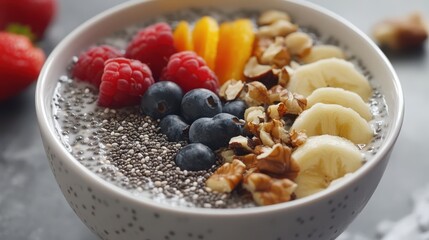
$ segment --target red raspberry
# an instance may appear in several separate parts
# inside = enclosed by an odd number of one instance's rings
[[[139,104],[140,98],[154,82],[151,71],[147,65],[139,61],[125,58],[114,58],[106,61],[99,90],[99,95],[98,104],[105,107],[116,108]]]
[[[73,77],[77,78],[81,80],[86,81],[92,84],[97,87],[101,84],[101,78],[103,73],[105,61],[112,58],[121,57],[122,53],[118,50],[110,46],[106,45],[100,45],[102,46],[93,47],[82,53],[80,55],[77,62],[74,67],[72,73]]]
[[[190,51],[182,51],[171,56],[167,65],[164,69],[162,73],[161,80],[165,80],[174,82],[180,86],[185,93],[193,89],[200,88],[205,88],[214,92],[217,93],[219,87],[218,80],[216,76],[212,70],[206,65],[205,61],[194,52]]]
[[[136,59],[148,65],[152,72],[155,79],[158,80],[162,70],[165,67],[170,56],[176,52],[174,45],[173,35],[171,28],[168,24],[164,23],[158,23],[147,27],[139,31],[133,38],[129,44],[126,50],[125,56],[128,58]]]

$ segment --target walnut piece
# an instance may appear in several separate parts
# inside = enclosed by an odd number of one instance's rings
[[[375,39],[379,45],[388,47],[393,50],[407,50],[419,48],[422,46],[428,37],[428,29],[422,16],[418,13],[413,13],[401,18],[388,19],[376,24],[373,30],[373,34]]]
[[[291,143],[293,147],[298,147],[305,143],[308,137],[307,136],[305,133],[306,132],[298,131],[297,131],[293,129],[291,132],[289,132]]]
[[[259,28],[256,34],[259,37],[269,37],[273,38],[279,36],[285,36],[289,34],[297,31],[298,27],[298,26],[286,20],[278,20],[273,23],[272,24],[263,26]]]
[[[269,119],[273,119],[280,120],[288,111],[288,110],[285,104],[281,102],[277,104],[273,104],[269,106],[268,107],[266,113],[267,113],[267,117],[271,118]]]
[[[268,91],[266,87],[263,83],[256,81],[252,81],[254,82],[249,82],[245,84],[244,88],[239,98],[245,101],[248,106],[259,106],[265,104],[269,102]]]
[[[297,170],[295,166],[292,167],[292,162],[291,157],[292,149],[280,143],[277,143],[267,150],[261,154],[257,155],[257,166],[259,170],[263,172],[276,174],[281,175],[289,175],[294,176],[299,170],[299,166]],[[295,179],[294,178],[289,179]]]
[[[297,56],[302,57],[308,54],[312,48],[313,42],[312,38],[307,34],[302,32],[294,32],[285,37],[285,42],[286,46],[291,54]]]
[[[292,195],[298,185],[288,179],[276,179],[262,173],[253,172],[245,176],[243,184],[244,188],[251,192],[254,200],[257,204],[262,205],[270,205],[278,203],[290,201],[292,199]]]
[[[235,159],[230,163],[225,163],[220,167],[208,178],[205,185],[214,191],[221,192],[231,192],[241,181],[246,168],[245,164],[239,160]]]
[[[227,148],[223,148],[216,151],[217,155],[221,158],[224,163],[228,162],[232,162],[232,161],[234,158],[235,152],[231,149]]]
[[[285,12],[276,10],[270,10],[263,12],[260,16],[257,22],[261,25],[268,25],[273,23],[279,20],[291,21],[291,19],[289,15]]]
[[[245,164],[247,170],[248,169],[257,169],[256,166],[257,159],[255,158],[257,157],[256,154],[252,153],[241,156],[235,156],[235,159],[237,159],[241,161]]]
[[[276,37],[274,43],[270,44],[262,54],[259,59],[262,65],[263,64],[275,66],[278,68],[281,68],[289,64],[291,60],[291,57],[287,48],[286,49],[285,40],[283,37]]]
[[[287,113],[292,114],[300,114],[305,108],[307,104],[307,99],[301,95],[294,93],[291,92],[284,87],[281,86],[281,85],[277,85],[273,87],[268,91],[269,100],[271,104],[280,102],[284,103],[288,111]]]
[[[271,66],[267,65],[260,65],[256,57],[251,57],[246,64],[243,73],[246,78],[246,81],[251,82],[256,82],[260,83],[265,86],[270,86],[270,87],[277,84],[278,82],[278,76],[277,76],[273,73],[273,69]]]
[[[248,153],[252,153],[255,146],[252,140],[252,139],[246,137],[239,135],[241,136],[232,137],[229,142],[229,148],[233,150],[236,154],[243,155]]]
[[[223,99],[227,101],[231,101],[236,99],[240,94],[244,87],[244,82],[240,80],[236,80],[232,79],[225,82],[221,87],[219,91],[219,96]]]
[[[244,119],[248,125],[250,123],[257,125],[265,121],[265,111],[264,107],[260,106],[254,106],[246,109],[244,115]]]

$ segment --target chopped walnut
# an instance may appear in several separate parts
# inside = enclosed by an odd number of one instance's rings
[[[267,113],[267,117],[271,118],[269,119],[273,119],[280,120],[288,111],[288,110],[284,103],[281,102],[277,104],[273,104],[269,106],[268,107],[266,113]]]
[[[291,57],[287,48],[286,49],[285,40],[283,37],[276,37],[274,43],[270,44],[262,54],[259,59],[262,64],[270,65],[275,66],[279,68],[281,68],[289,64],[291,60]]]
[[[255,149],[255,145],[252,140],[252,139],[242,136],[238,136],[231,138],[229,142],[229,148],[231,149],[237,154],[241,155],[253,152],[254,147]]]
[[[421,14],[417,13],[413,13],[409,15],[401,18],[391,19],[385,20],[374,27],[373,34],[375,38],[379,45],[385,46],[391,49],[396,50],[402,50],[413,49],[421,47],[424,43],[428,37],[428,28]]]
[[[248,169],[256,169],[256,163],[257,161],[256,156],[257,158],[256,154],[252,153],[241,156],[235,156],[235,159],[237,159],[241,161],[245,164],[247,170]]]
[[[257,156],[257,168],[263,172],[276,174],[283,175],[289,175],[294,176],[300,170],[295,168],[295,166],[291,169],[292,163],[291,156],[292,150],[287,146],[280,143],[277,143],[267,150]]]
[[[287,144],[290,142],[290,137],[286,129],[285,130],[284,122],[281,120],[272,119],[274,120],[262,124],[260,129],[270,134],[272,140],[276,143],[280,143]]]
[[[276,179],[269,176],[264,173],[255,173],[246,174],[243,184],[244,188],[251,192],[254,200],[257,204],[262,205],[270,205],[278,203],[290,201],[292,199],[292,195],[298,185],[288,179]]]
[[[269,25],[266,25],[259,28],[256,34],[259,37],[269,37],[273,38],[279,36],[286,36],[291,33],[296,32],[298,28],[298,26],[288,21],[284,20],[279,20]]]
[[[241,181],[246,168],[245,164],[239,160],[235,159],[230,163],[225,163],[220,167],[208,178],[205,185],[214,191],[221,192],[231,192]]]
[[[300,57],[307,55],[310,51],[313,44],[313,40],[312,39],[308,34],[301,32],[296,32],[289,34],[285,39],[285,43],[289,51],[292,55],[296,55]]]
[[[308,137],[307,136],[305,133],[306,132],[299,131],[295,131],[294,129],[290,132],[289,132],[291,143],[293,147],[298,147],[305,143]]]
[[[263,85],[266,89],[266,85],[270,87],[277,84],[278,82],[278,76],[274,74],[272,66],[259,64],[259,63],[256,57],[251,57],[246,64],[244,68],[244,72],[243,73],[246,78],[246,82],[247,81],[251,83],[255,82],[259,84],[257,85]]]
[[[270,10],[263,12],[260,16],[257,22],[261,25],[268,25],[273,23],[279,20],[291,21],[291,19],[289,15],[285,12],[276,10]]]
[[[244,82],[240,80],[236,80],[232,79],[225,82],[221,87],[219,91],[219,96],[227,101],[231,101],[236,99],[240,94],[244,87]]]
[[[257,125],[265,121],[265,111],[264,107],[260,106],[253,106],[255,107],[250,107],[245,110],[244,117],[244,119],[248,125],[250,123]]]
[[[216,151],[216,152],[218,156],[219,156],[221,160],[222,158],[222,162],[226,163],[227,162],[232,162],[232,161],[234,157],[235,153],[232,149],[227,148],[223,148]]]
[[[291,76],[291,72],[294,70],[291,71],[291,68],[287,66],[286,66],[279,69],[273,69],[274,76],[275,75],[276,75],[278,79],[278,85],[285,87],[288,85]]]
[[[274,43],[274,39],[269,37],[260,37],[256,36],[255,39],[252,54],[253,57],[254,55],[257,59],[261,59],[260,58],[265,51],[270,45]]]
[[[266,87],[263,83],[256,81],[252,81],[254,82],[249,82],[245,84],[244,88],[239,98],[245,101],[248,106],[259,106],[265,104],[269,102],[268,91]]]
[[[301,95],[294,93],[291,92],[285,88],[279,85],[275,85],[277,86],[272,87],[268,92],[270,103],[276,103],[280,102],[284,103],[287,109],[289,114],[300,114],[305,108],[307,104],[307,99]]]

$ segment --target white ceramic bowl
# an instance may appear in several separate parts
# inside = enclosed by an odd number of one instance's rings
[[[61,189],[69,204],[86,225],[103,239],[140,239],[144,240],[177,239],[231,240],[244,239],[284,240],[301,239],[335,239],[350,223],[364,207],[374,191],[385,169],[391,152],[401,127],[404,107],[402,91],[397,76],[387,59],[368,37],[347,21],[333,13],[309,3],[298,1],[270,0],[265,1],[251,0],[222,0],[212,1],[186,0],[176,1],[159,0],[155,1],[130,1],[109,10],[91,19],[72,32],[59,44],[48,58],[38,81],[36,100],[36,106],[41,133],[51,168]],[[58,78],[63,74],[72,57],[104,37],[122,28],[160,15],[164,13],[191,7],[210,7],[234,9],[246,8],[255,9],[279,9],[288,11],[299,25],[312,26],[325,36],[333,36],[348,47],[365,64],[384,94],[389,113],[388,127],[383,144],[375,156],[349,179],[326,190],[305,198],[281,204],[244,209],[220,209],[176,208],[133,196],[128,192],[103,180],[74,159],[62,145],[54,129],[51,106],[53,94]]]

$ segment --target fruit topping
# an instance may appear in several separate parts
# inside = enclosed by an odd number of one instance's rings
[[[368,100],[372,93],[372,89],[368,81],[364,75],[358,71],[352,63],[341,59],[332,58],[328,59],[325,59],[298,67],[295,71],[290,80],[288,85],[288,89],[293,92],[298,93],[306,97],[310,95],[315,89],[323,87],[338,87],[357,93],[364,101]]]
[[[187,141],[188,139],[188,134],[189,128],[190,126],[186,123],[185,122],[183,118],[177,115],[168,115],[162,119],[159,126],[160,128],[160,132],[166,135],[169,141],[177,142],[182,141]]]
[[[219,38],[219,27],[217,22],[213,17],[206,16],[199,19],[195,24],[192,34],[192,36],[194,51],[206,61],[208,67],[213,70],[215,69],[215,61],[217,53],[218,44]]]
[[[237,117],[227,113],[221,113],[211,118],[200,118],[193,122],[189,130],[189,138],[190,142],[195,143],[201,143],[209,147],[213,150],[216,150],[222,147],[228,147],[229,141],[232,137],[240,135],[242,130],[242,124]]]
[[[45,54],[40,48],[34,47],[30,40],[27,37],[10,33],[0,32],[0,77],[1,75],[0,84],[0,101],[7,99],[17,94],[28,86],[34,81],[36,80],[45,60]]]
[[[170,58],[166,67],[163,71],[161,78],[161,80],[165,80],[174,82],[180,86],[185,93],[193,89],[200,88],[204,88],[209,90],[215,93],[217,93],[219,87],[217,78],[213,71],[208,67],[203,59],[191,51],[184,51],[172,55]]]
[[[219,41],[216,60],[216,66],[215,71],[221,84],[231,79],[243,80],[243,70],[246,63],[252,52],[254,37],[253,23],[247,19],[240,19],[233,22],[226,22],[221,24],[219,34]]]
[[[244,117],[244,113],[248,106],[247,105],[244,101],[241,100],[238,100],[234,101],[226,102],[224,106],[223,107],[222,112],[231,114],[235,116],[240,119],[243,119]]]
[[[206,146],[200,143],[192,143],[187,145],[180,150],[177,154],[175,158],[175,162],[178,167],[182,170],[194,171],[207,170],[211,168],[216,162],[216,157],[212,150]]]
[[[173,34],[171,28],[168,24],[164,23],[156,23],[141,30],[135,35],[127,47],[125,55],[128,58],[135,59],[140,61],[148,65],[152,72],[154,79],[158,80],[162,70],[167,64],[169,57],[177,51],[174,45]]]
[[[182,115],[187,121],[187,122],[191,123],[196,120],[203,117],[212,117],[221,112],[222,108],[221,102],[218,96],[212,92],[206,89],[199,88],[190,91],[183,96],[181,103],[181,111]]]
[[[98,88],[101,82],[101,78],[104,70],[104,65],[106,60],[113,58],[121,57],[122,53],[117,49],[113,47],[106,45],[99,45],[101,46],[92,47],[86,51],[80,54],[78,60],[74,66],[72,72],[72,76],[80,80],[85,81],[90,83]]]
[[[125,58],[114,58],[106,61],[99,90],[98,105],[111,108],[116,108],[134,105],[138,104],[142,96],[146,91],[154,82],[151,71],[147,65],[139,61]]]
[[[143,113],[151,117],[156,119],[160,119],[168,115],[173,114],[179,114],[183,93],[181,89],[178,85],[173,82],[167,81],[160,81],[162,82],[157,82],[150,86],[144,94],[141,99],[140,107]]]
[[[291,130],[302,131],[300,130],[305,130],[307,135],[311,136],[327,134],[338,136],[348,139],[356,144],[365,144],[369,143],[373,136],[373,132],[370,126],[364,118],[363,118],[356,112],[350,108],[335,104],[330,104],[318,103],[301,113],[292,125]]]
[[[178,52],[183,51],[193,50],[193,46],[192,37],[189,24],[187,21],[180,21],[176,27],[173,34],[174,40],[174,44]]]
[[[351,142],[343,138],[336,136],[323,135],[319,136],[309,137],[306,142],[292,153],[292,157],[300,167],[300,173],[295,180],[298,186],[295,192],[298,199],[320,191],[328,187],[332,181],[342,177],[346,174],[356,171],[363,164],[363,158],[361,153],[357,147]]]

